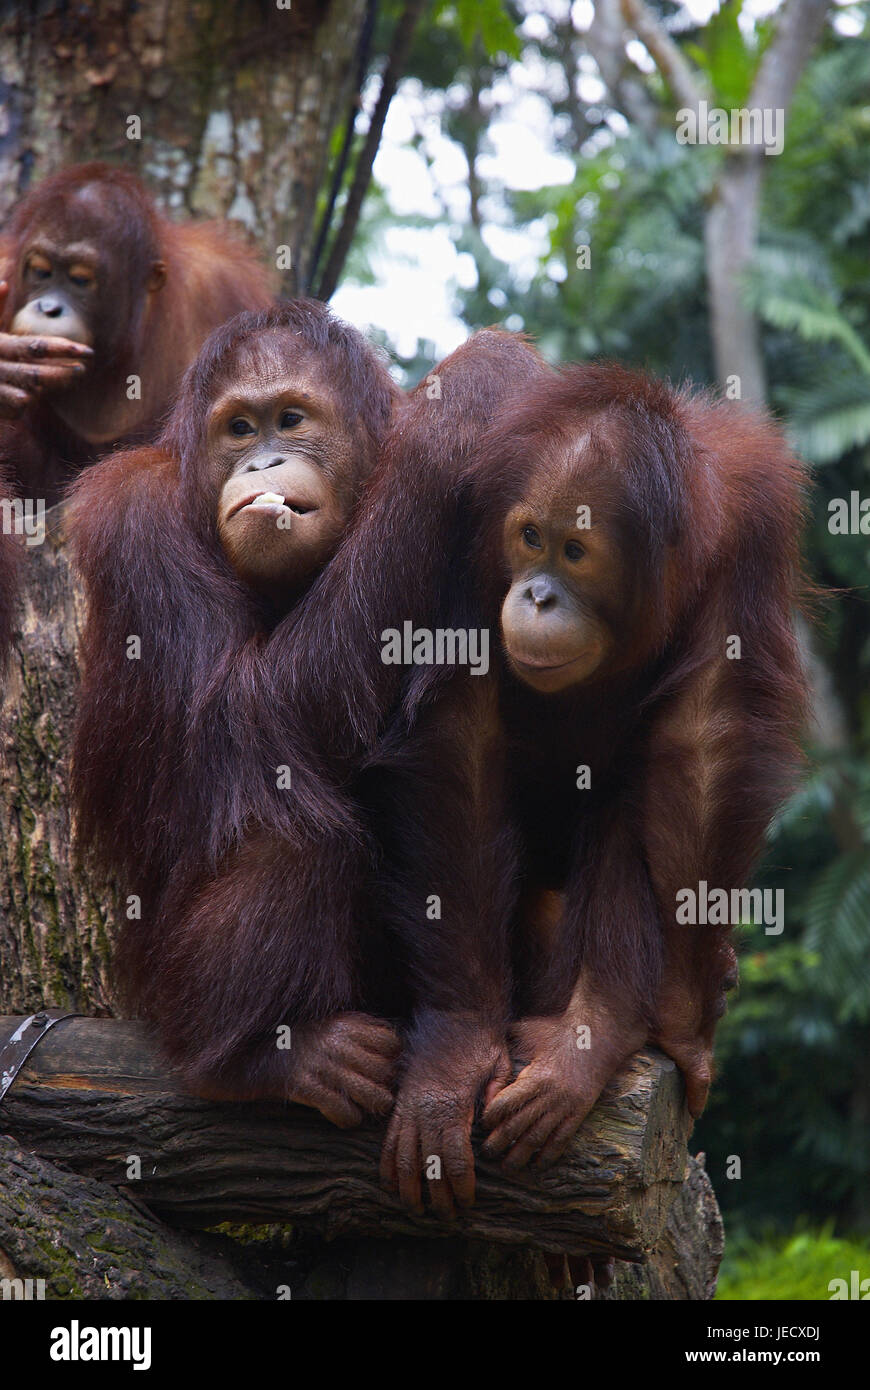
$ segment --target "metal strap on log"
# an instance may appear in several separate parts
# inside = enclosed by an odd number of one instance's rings
[[[0,1104],[9,1091],[25,1061],[50,1030],[65,1019],[80,1016],[73,1012],[56,1009],[47,1009],[33,1014],[17,1023],[0,1048]]]

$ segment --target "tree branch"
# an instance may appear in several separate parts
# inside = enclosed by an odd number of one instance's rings
[[[331,248],[326,267],[320,279],[316,293],[317,297],[325,301],[331,297],[336,287],[356,230],[364,198],[370,182],[373,165],[380,142],[389,106],[405,66],[416,26],[427,0],[408,0],[397,23],[379,94],[363,147],[359,155],[340,226]]]
[[[592,22],[584,36],[587,49],[595,61],[612,105],[648,135],[653,135],[657,123],[656,110],[641,82],[628,74],[630,70],[624,44],[625,26],[619,0],[596,0]]]
[[[676,100],[681,106],[696,109],[700,101],[710,97],[707,85],[703,78],[693,70],[683,56],[679,47],[670,36],[660,21],[642,0],[621,0],[622,13],[626,22],[647,49]]]
[[[343,181],[353,141],[356,117],[361,107],[361,98],[367,72],[377,11],[377,0],[369,0],[357,50],[357,71],[341,148],[333,173],[326,205],[320,221],[310,262],[307,279],[308,286],[314,281],[325,247],[337,200]]]
[[[830,0],[787,0],[777,24],[775,33],[760,63],[748,105],[763,109],[787,109],[804,68],[821,34]]]

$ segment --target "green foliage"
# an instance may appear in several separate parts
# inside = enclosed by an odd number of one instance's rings
[[[418,26],[407,69],[407,75],[419,78],[429,90],[457,90],[463,82],[469,82],[473,70],[486,86],[494,71],[504,71],[508,61],[518,58],[522,52],[517,30],[520,15],[516,5],[504,0],[438,0],[427,13],[425,22]]]
[[[440,0],[434,8],[433,23],[455,28],[466,50],[471,51],[475,41],[479,39],[486,54],[492,56],[502,53],[518,58],[520,52],[520,46],[514,22],[501,0]]]
[[[833,462],[870,441],[870,378],[862,372],[856,372],[835,358],[819,364],[814,378],[801,385],[781,386],[778,397],[786,413],[791,442],[802,456],[820,465]]]
[[[749,42],[738,25],[742,2],[726,0],[700,32],[698,42],[685,45],[685,51],[707,76],[712,91],[714,104],[728,110],[743,107],[748,99],[761,55],[772,31],[770,24],[762,25]]]
[[[719,1300],[775,1300],[816,1301],[831,1299],[830,1281],[843,1278],[851,1285],[851,1270],[858,1270],[860,1278],[870,1278],[870,1247],[866,1242],[836,1238],[829,1223],[818,1229],[798,1229],[787,1238],[772,1236],[765,1239],[738,1239],[727,1244],[716,1295]]]
[[[820,1220],[837,1217],[846,1224],[867,1223],[866,1176],[868,1159],[866,1059],[870,1035],[867,1025],[841,1022],[819,956],[809,952],[794,925],[796,900],[828,857],[809,839],[805,846],[810,860],[800,882],[785,893],[788,916],[785,939],[761,936],[757,946],[741,958],[741,988],[717,1034],[717,1077],[708,1109],[697,1126],[692,1142],[707,1153],[707,1166],[729,1226],[732,1215],[745,1224],[789,1225],[800,1212]],[[729,1159],[740,1158],[740,1179],[729,1177]],[[764,883],[776,882],[768,870]]]
[[[832,296],[821,291],[807,280],[801,281],[796,277],[785,284],[772,282],[766,267],[760,265],[752,283],[755,291],[748,298],[764,321],[776,328],[795,331],[805,342],[832,342],[841,344],[865,373],[870,374],[870,354],[859,337],[840,311]]]
[[[476,290],[461,297],[463,315],[479,325],[492,320],[491,288],[496,285],[503,300],[502,317],[512,316],[541,341],[549,357],[565,360],[602,355],[651,366],[675,376],[709,377],[711,366],[704,300],[703,200],[713,184],[714,152],[680,146],[664,131],[651,141],[636,136],[579,163],[574,181],[542,195],[517,194],[508,200],[518,225],[546,218],[550,243],[539,274],[530,286],[517,282],[508,266],[490,261]],[[591,248],[591,270],[577,268],[577,249],[585,244]]]
[[[818,875],[808,898],[806,911],[807,929],[805,939],[807,949],[817,955],[823,966],[825,991],[832,999],[838,1021],[846,1022],[853,1018],[870,1021],[870,972],[868,968],[868,925],[870,921],[870,849],[866,847],[841,854]]]

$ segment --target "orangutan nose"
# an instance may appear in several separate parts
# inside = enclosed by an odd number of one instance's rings
[[[557,592],[550,579],[545,576],[537,576],[527,586],[524,596],[533,603],[538,611],[545,611],[555,606],[557,599]]]

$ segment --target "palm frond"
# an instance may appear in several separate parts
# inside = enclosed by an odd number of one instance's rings
[[[842,854],[819,875],[809,895],[806,913],[807,928],[805,941],[808,949],[818,953],[821,965],[821,981],[826,991],[838,1001],[838,1014],[841,1020],[870,1018],[870,949],[868,945],[868,925],[870,921],[870,848]]]

